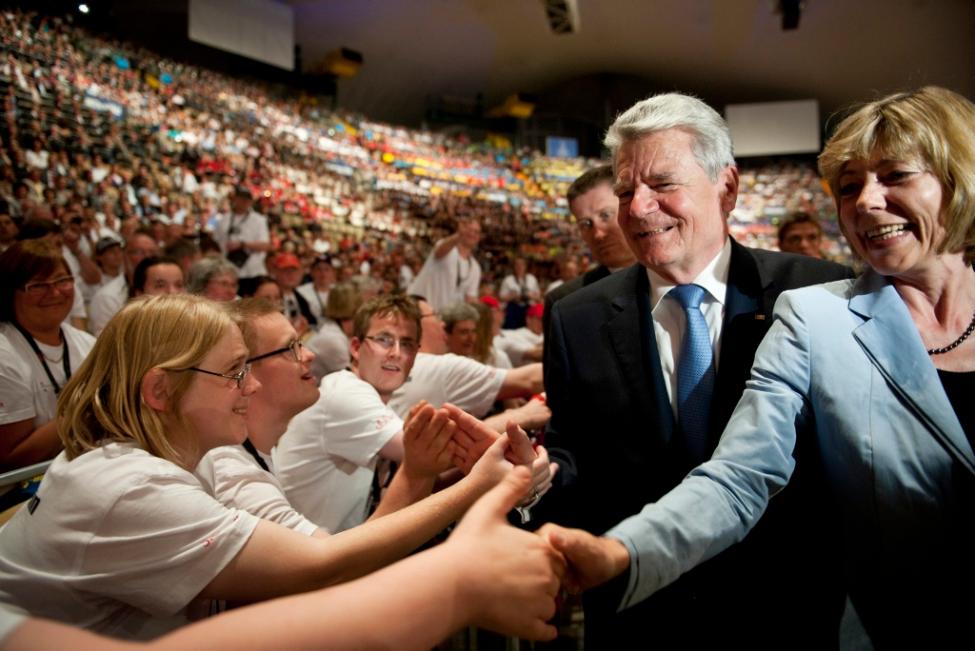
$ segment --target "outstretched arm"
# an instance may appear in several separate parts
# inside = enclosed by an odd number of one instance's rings
[[[180,649],[201,647],[248,649],[285,648],[378,649],[427,649],[464,626],[475,625],[507,635],[536,640],[552,640],[557,630],[547,622],[555,613],[555,599],[564,565],[560,555],[541,538],[509,527],[503,519],[530,483],[527,471],[515,469],[473,508],[446,543],[362,579],[340,586],[234,610],[176,631],[148,645],[155,649]],[[18,627],[2,644],[3,651],[34,650],[40,645],[54,648],[71,646],[101,649],[131,649],[137,646],[43,620],[30,620]]]

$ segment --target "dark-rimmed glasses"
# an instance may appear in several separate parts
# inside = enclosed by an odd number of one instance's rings
[[[184,369],[177,369],[184,371],[193,371],[206,374],[224,378],[230,380],[234,380],[238,389],[242,389],[246,378],[251,370],[251,365],[246,362],[242,369],[238,372],[234,374],[225,374],[207,370],[196,367],[191,367]]]
[[[259,355],[247,359],[247,363],[251,364],[264,359],[290,351],[295,362],[300,363],[301,361],[301,354],[304,347],[302,343],[297,339],[291,341],[287,346]]]

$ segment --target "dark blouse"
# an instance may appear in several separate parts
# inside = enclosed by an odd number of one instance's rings
[[[938,370],[939,377],[951,404],[971,445],[975,448],[975,396],[975,372],[953,372]]]

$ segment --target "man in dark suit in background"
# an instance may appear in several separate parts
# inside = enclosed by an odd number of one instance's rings
[[[551,308],[555,302],[582,287],[598,281],[611,273],[632,265],[635,261],[617,222],[618,200],[613,192],[613,171],[611,165],[600,165],[585,172],[572,183],[567,192],[568,207],[576,220],[580,235],[598,264],[596,267],[548,292],[544,297],[543,332],[547,333]]]
[[[546,338],[545,377],[552,417],[545,445],[561,463],[562,485],[543,500],[537,511],[542,517],[600,534],[672,489],[690,469],[710,456],[749,376],[755,350],[770,325],[774,301],[784,289],[849,277],[848,268],[807,258],[745,248],[729,237],[727,218],[736,205],[739,178],[725,121],[702,101],[677,93],[646,99],[619,116],[605,139],[614,159],[614,191],[619,200],[619,225],[638,264],[577,290],[554,305]],[[814,456],[800,449],[809,442],[800,437],[797,472],[802,477],[773,502],[768,514],[746,540],[705,563],[640,604],[616,613],[631,591],[626,569],[620,578],[586,595],[586,640],[593,649],[630,648],[635,638],[648,648],[708,648],[835,647],[844,594],[833,546],[829,497],[818,482]],[[618,540],[599,538],[608,562],[630,568],[629,554]]]

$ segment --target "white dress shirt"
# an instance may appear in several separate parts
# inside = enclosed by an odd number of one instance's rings
[[[677,367],[686,324],[684,310],[676,299],[667,295],[675,286],[672,282],[663,278],[648,268],[647,272],[650,284],[650,295],[651,313],[663,378],[675,417],[679,417],[675,389],[677,382]],[[722,325],[725,311],[725,302],[731,255],[730,239],[727,239],[721,250],[692,282],[706,289],[706,294],[701,304],[701,310],[707,323],[712,344],[715,372],[720,353]]]

